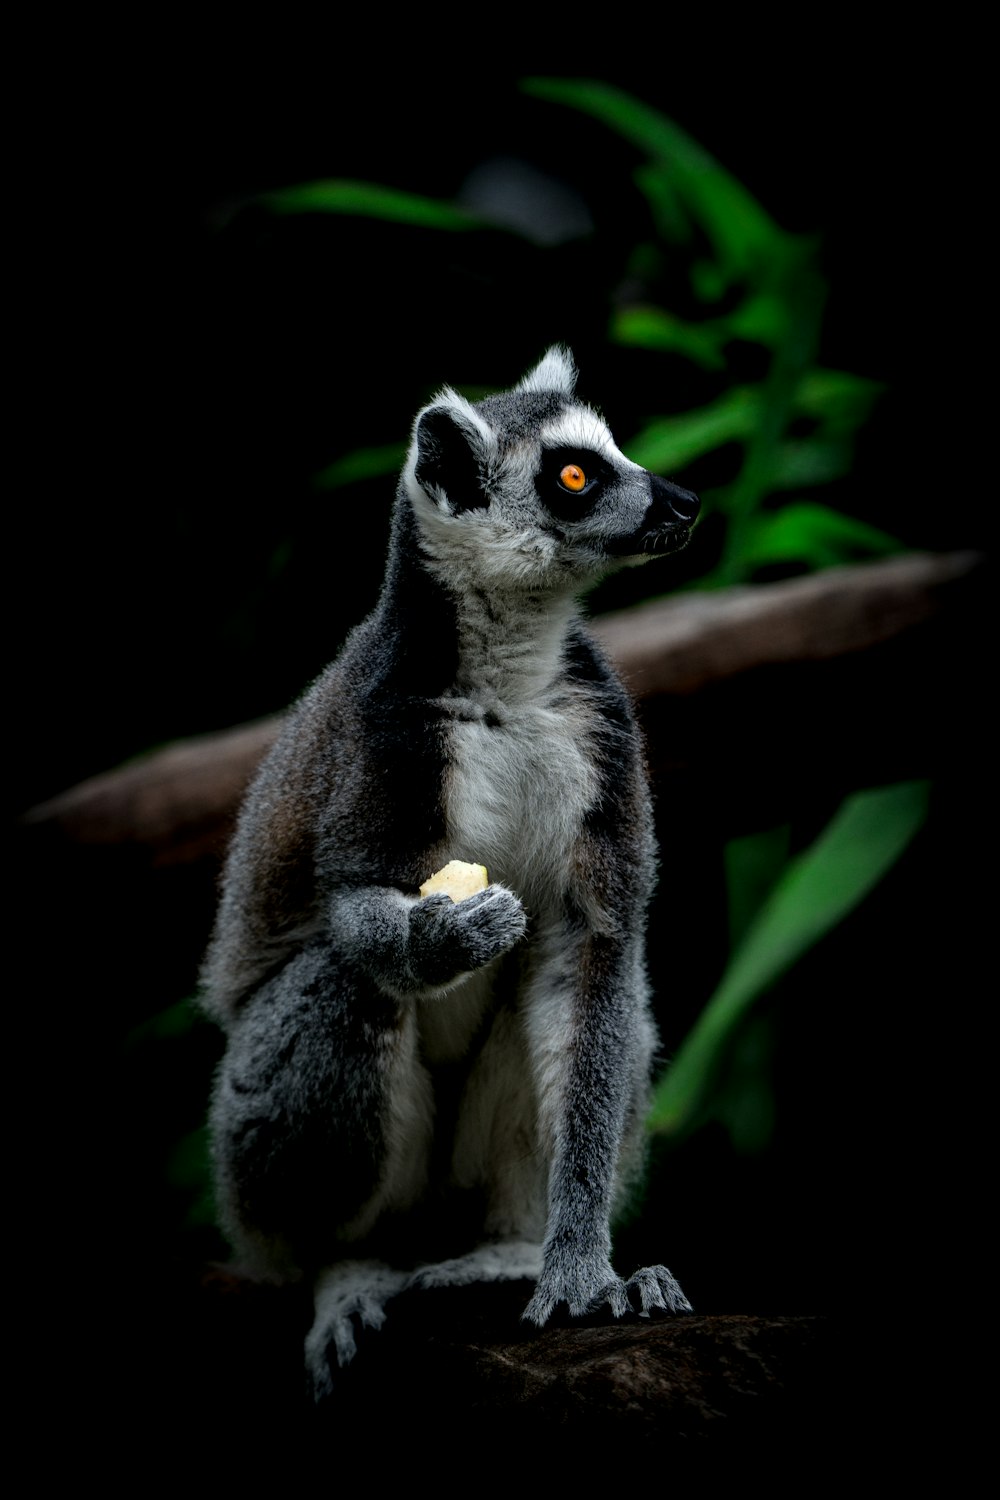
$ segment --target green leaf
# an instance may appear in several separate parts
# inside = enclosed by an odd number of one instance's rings
[[[713,1103],[713,1115],[726,1127],[735,1150],[742,1154],[756,1154],[768,1147],[776,1124],[773,1079],[773,1062],[776,1043],[774,1017],[757,1014],[738,1029],[727,1060],[725,1081]]]
[[[366,217],[436,229],[459,231],[484,227],[484,221],[468,211],[451,203],[368,182],[344,179],[329,179],[303,183],[261,195],[258,201],[277,215],[320,213]]]
[[[921,780],[868,791],[849,796],[817,840],[789,865],[733,955],[721,980],[656,1093],[649,1123],[651,1129],[675,1134],[691,1126],[703,1106],[738,1028],[755,1001],[810,948],[856,907],[898,859],[926,819],[929,785]]]
[[[687,246],[693,239],[692,225],[681,198],[669,177],[659,165],[646,163],[636,168],[633,176],[637,186],[650,204],[657,229],[661,238],[669,244]]]
[[[358,449],[339,458],[315,475],[312,480],[313,488],[329,491],[360,481],[398,473],[406,457],[407,445],[402,443],[394,443]]]
[[[802,561],[817,569],[838,565],[860,557],[891,554],[902,550],[902,543],[878,528],[817,503],[801,502],[787,505],[777,511],[760,513],[751,518],[745,528],[740,562],[748,569],[778,562]]]
[[[787,298],[774,291],[761,291],[748,296],[726,319],[728,336],[760,344],[769,349],[776,349],[788,336],[791,311]]]
[[[166,1168],[167,1179],[172,1185],[187,1188],[199,1188],[209,1174],[209,1163],[210,1157],[208,1127],[203,1124],[185,1134],[171,1149]]]
[[[790,829],[787,824],[730,840],[726,845],[724,856],[729,924],[730,950],[734,949],[747,930],[788,861],[790,841]]]
[[[783,259],[791,238],[782,231],[745,187],[716,161],[712,155],[665,115],[607,83],[587,79],[530,78],[522,81],[521,88],[532,96],[572,107],[599,119],[646,153],[662,174],[663,182],[651,189],[652,173],[642,173],[639,183],[649,198],[662,234],[670,234],[679,217],[673,201],[677,197],[710,240],[718,257],[734,274],[767,274],[777,259]],[[668,215],[662,213],[665,202],[672,206]]]
[[[768,293],[760,293],[747,298],[732,313],[699,324],[686,321],[659,307],[643,304],[634,304],[618,309],[613,316],[609,336],[620,344],[681,354],[705,369],[716,370],[725,368],[724,347],[735,338],[775,348],[787,334],[789,311],[782,297]]]
[[[653,419],[623,447],[630,459],[659,474],[674,471],[731,441],[747,442],[752,438],[765,412],[765,391],[764,384],[734,388],[709,405],[681,414]],[[882,388],[877,383],[839,371],[813,370],[798,380],[791,403],[792,415],[841,424],[861,421]],[[773,487],[777,487],[777,475],[773,478]]]
[[[692,262],[689,274],[691,286],[698,300],[710,303],[720,301],[729,289],[730,277],[716,261],[699,259]]]
[[[780,444],[775,454],[772,469],[772,485],[777,490],[801,489],[829,483],[849,472],[853,459],[854,448],[849,436],[828,439],[813,437],[788,441]]]
[[[183,1037],[200,1025],[204,1024],[204,1018],[193,997],[187,997],[148,1018],[131,1029],[125,1039],[124,1045],[128,1049],[151,1041]]]
[[[760,391],[750,387],[736,387],[706,407],[679,415],[654,419],[623,447],[633,461],[654,472],[663,473],[677,471],[695,459],[732,441],[749,439],[761,410]]]
[[[167,1161],[165,1176],[170,1186],[184,1193],[190,1199],[184,1221],[189,1229],[212,1226],[217,1220],[212,1187],[211,1160],[208,1126],[203,1124],[183,1136],[174,1146]]]
[[[717,324],[694,324],[686,322],[655,306],[635,305],[619,309],[613,316],[609,332],[612,339],[620,344],[681,354],[706,369],[721,369],[725,367],[722,344],[726,336],[726,329]]]
[[[800,383],[796,396],[796,407],[799,414],[820,420],[856,426],[866,419],[874,402],[885,388],[878,382],[843,371],[818,368],[811,371]]]

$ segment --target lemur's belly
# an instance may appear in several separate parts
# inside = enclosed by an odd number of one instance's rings
[[[540,917],[563,893],[571,866],[571,851],[596,793],[589,742],[590,720],[584,703],[568,696],[556,708],[534,704],[506,710],[500,723],[495,716],[454,720],[448,731],[449,770],[445,792],[448,856],[486,865],[490,880],[505,884],[521,897],[531,916]]]

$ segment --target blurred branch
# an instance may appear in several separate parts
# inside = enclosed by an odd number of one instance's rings
[[[943,555],[908,554],[877,563],[830,570],[789,581],[666,598],[594,620],[593,629],[638,700],[716,694],[735,680],[768,668],[795,667],[857,655],[902,637],[954,610],[978,570],[979,556],[969,553]],[[27,813],[28,827],[57,829],[72,842],[97,845],[136,844],[146,847],[155,865],[182,864],[218,854],[247,783],[279,732],[280,716],[177,743],[83,782]],[[658,745],[655,727],[650,730],[653,764],[678,766],[676,747]],[[786,722],[756,722],[754,733],[778,741],[788,732]],[[866,735],[878,735],[878,726],[867,723]]]
[[[830,1321],[815,1317],[722,1315],[551,1326],[539,1332],[519,1320],[530,1282],[443,1288],[396,1298],[391,1316],[376,1337],[363,1330],[358,1356],[342,1377],[336,1396],[316,1412],[317,1430],[334,1438],[348,1429],[359,1445],[380,1438],[387,1404],[399,1415],[396,1425],[404,1465],[446,1409],[458,1453],[476,1459],[502,1436],[508,1445],[558,1432],[560,1477],[593,1462],[593,1451],[602,1442],[660,1454],[672,1440],[688,1445],[706,1437],[740,1452],[823,1443],[837,1422],[831,1392],[840,1376],[840,1339]],[[295,1290],[254,1286],[218,1271],[206,1279],[189,1315],[195,1372],[211,1372],[213,1387],[206,1395],[225,1411],[257,1413],[273,1427],[276,1413],[295,1412],[302,1380],[289,1330],[299,1331]]]
[[[595,630],[640,700],[658,809],[676,854],[685,837],[722,836],[784,821],[797,799],[836,798],[857,787],[931,774],[984,741],[975,721],[981,710],[974,643],[984,634],[985,571],[977,554],[913,554],[776,583],[668,598],[593,622]],[[243,791],[279,730],[276,718],[174,744],[74,787],[26,814],[19,831],[22,884],[30,912],[60,911],[65,949],[80,964],[89,950],[100,956],[110,991],[119,982],[136,1015],[131,975],[143,974],[142,1014],[190,990],[212,920],[220,862]]]
[[[59,830],[71,842],[100,846],[136,844],[148,847],[154,865],[182,864],[217,855],[242,796],[257,767],[276,738],[282,720],[278,716],[172,744],[115,769],[94,776],[29,811],[23,820],[26,828]]]
[[[739,586],[658,600],[594,621],[595,631],[623,674],[638,700],[665,694],[693,694],[744,673],[768,666],[822,661],[869,649],[935,617],[975,570],[980,559],[970,552],[944,555],[907,554],[874,564],[836,568],[775,584]]]

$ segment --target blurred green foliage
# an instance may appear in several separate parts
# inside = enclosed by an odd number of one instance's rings
[[[729,484],[701,497],[726,519],[722,558],[703,584],[740,583],[771,563],[817,568],[895,549],[899,543],[867,526],[852,524],[820,503],[802,503],[801,492],[842,477],[850,468],[854,439],[880,390],[874,382],[817,367],[819,334],[826,289],[818,269],[816,241],[783,231],[749,192],[679,126],[649,106],[604,83],[535,78],[524,85],[532,94],[591,114],[639,147],[646,159],[635,173],[635,182],[648,201],[661,241],[635,247],[635,262],[655,263],[659,256],[684,256],[695,316],[682,317],[661,305],[630,303],[611,312],[610,338],[620,344],[672,353],[703,369],[725,372],[730,350],[750,344],[762,373],[754,384],[732,389],[704,408],[654,419],[626,445],[631,458],[657,471],[672,470],[733,442],[740,448],[739,467]]]
[[[745,1079],[739,1079],[734,1090],[712,1096],[722,1067],[740,1038],[763,1037],[743,1024],[751,1008],[795,962],[852,911],[896,861],[926,820],[929,788],[926,782],[909,782],[848,796],[823,833],[796,859],[774,858],[784,840],[784,830],[771,831],[732,842],[727,855],[731,910],[743,927],[721,980],[659,1088],[650,1118],[651,1129],[678,1135],[712,1114],[725,1121],[734,1137],[761,1146],[769,1138],[768,1103],[758,1092],[748,1099]],[[753,916],[747,916],[756,896],[759,903]],[[766,872],[770,863],[775,874],[769,883]],[[736,1095],[743,1106],[733,1111]],[[750,1071],[760,1078],[760,1066]]]
[[[812,498],[811,492],[849,473],[856,436],[879,394],[879,384],[847,372],[822,369],[816,362],[825,292],[814,238],[786,233],[737,180],[675,123],[643,102],[601,82],[535,78],[523,83],[526,93],[555,105],[588,113],[638,148],[645,158],[634,174],[659,238],[634,244],[631,256],[634,284],[650,288],[664,262],[685,268],[690,298],[686,316],[649,298],[614,301],[608,308],[608,340],[614,345],[673,356],[721,377],[724,388],[717,398],[697,409],[654,416],[623,445],[631,458],[657,473],[672,473],[734,444],[740,456],[730,482],[702,495],[706,507],[723,518],[725,539],[719,561],[701,581],[703,587],[745,581],[766,570],[816,569],[892,552],[901,546],[895,539]],[[362,215],[447,233],[481,227],[483,221],[458,204],[389,189],[380,184],[331,180],[301,184],[262,196],[260,204],[275,214]],[[390,443],[344,456],[317,477],[317,486],[327,488],[398,469],[400,445]],[[740,366],[760,369],[756,381],[732,385],[730,365],[737,350]]]
[[[334,179],[291,186],[263,195],[261,203],[276,215],[319,212],[361,216],[396,223],[449,231],[474,229],[482,226],[477,218],[459,206],[374,183]]]
[[[662,387],[697,391],[700,402],[687,410],[654,410],[621,445],[638,464],[669,476],[701,463],[716,482],[698,486],[716,542],[693,586],[704,588],[746,583],[887,555],[901,546],[893,536],[829,502],[823,493],[850,474],[857,438],[881,392],[877,382],[819,363],[820,332],[826,293],[815,238],[787,233],[725,168],[669,118],[616,88],[594,81],[536,78],[523,82],[525,94],[558,110],[586,115],[639,152],[634,183],[648,209],[635,240],[593,294],[602,301],[606,343],[623,361],[656,362],[673,372]],[[724,851],[731,951],[720,979],[656,1095],[650,1125],[661,1137],[678,1139],[711,1122],[721,1124],[738,1153],[761,1153],[771,1143],[776,1123],[774,1018],[764,1001],[776,984],[806,953],[827,938],[891,867],[922,825],[928,803],[925,783],[909,783],[850,796],[808,846],[793,854],[794,830],[782,826],[732,840]],[[365,181],[324,179],[260,195],[255,210],[276,221],[311,215],[372,219],[400,232],[441,237],[442,259],[451,237],[496,226],[458,203]],[[206,1131],[200,1127],[162,1142],[165,1177],[187,1207],[187,1227],[202,1230],[211,1222]],[[327,493],[398,473],[406,449],[388,429],[313,473],[313,488]],[[218,1039],[188,1000],[132,1033],[132,1056],[190,1044],[208,1067]],[[272,556],[271,576],[282,573],[292,548],[286,542]],[[692,378],[676,379],[678,363]]]
[[[607,335],[610,344],[680,360],[719,379],[719,395],[693,410],[656,414],[622,445],[632,459],[656,473],[671,474],[727,449],[737,455],[729,482],[701,494],[705,509],[723,523],[719,557],[695,585],[717,587],[887,555],[901,548],[895,537],[816,498],[815,492],[850,473],[856,439],[881,391],[878,383],[817,362],[826,291],[814,238],[784,231],[739,181],[671,119],[619,89],[598,81],[533,78],[522,83],[527,95],[592,117],[637,148],[643,158],[634,175],[657,236],[632,247],[630,284],[645,289],[641,301],[609,295]],[[733,950],[727,969],[657,1094],[650,1126],[675,1136],[712,1117],[722,1121],[741,1149],[762,1149],[771,1137],[773,1107],[767,1079],[771,1043],[767,1023],[752,1010],[783,972],[832,929],[885,873],[922,824],[926,813],[926,786],[909,784],[849,797],[811,848],[789,860],[787,829],[770,830],[732,843],[726,851]],[[261,201],[274,214],[361,214],[451,234],[481,223],[459,205],[355,181],[318,181],[267,194]],[[403,448],[391,443],[346,454],[315,478],[327,490],[399,468]],[[679,263],[687,277],[683,314],[649,294],[657,286],[677,288]],[[733,384],[733,366],[758,372]]]

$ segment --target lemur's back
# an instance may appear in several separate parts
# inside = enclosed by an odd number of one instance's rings
[[[396,504],[385,585],[377,608],[297,707],[247,799],[227,869],[219,920],[205,967],[206,1005],[230,1032],[213,1104],[213,1137],[222,1220],[242,1257],[264,1275],[316,1277],[316,1318],[306,1357],[317,1395],[330,1387],[330,1357],[350,1359],[358,1325],[380,1323],[387,1299],[404,1288],[528,1274],[539,1278],[527,1315],[542,1323],[559,1300],[578,1313],[603,1300],[616,1311],[687,1306],[669,1271],[651,1266],[624,1283],[610,1268],[608,1223],[614,1200],[637,1157],[654,1043],[643,960],[645,914],[653,873],[652,822],[639,738],[625,691],[577,619],[575,593],[609,567],[684,544],[698,505],[693,497],[629,464],[597,415],[574,399],[572,362],[554,349],[516,389],[473,406],[447,390],[419,416]],[[487,866],[489,885],[464,899],[418,893],[424,880],[451,859]]]

